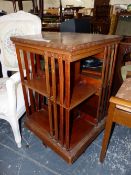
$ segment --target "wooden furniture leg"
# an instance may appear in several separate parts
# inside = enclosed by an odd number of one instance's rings
[[[33,11],[34,14],[38,13],[38,9],[37,0],[32,0],[33,10]]]
[[[42,20],[43,19],[44,7],[44,1],[43,0],[39,0],[39,16],[41,19]]]
[[[14,12],[17,12],[16,4],[16,0],[12,0]]]
[[[115,104],[111,103],[110,102],[109,111],[108,118],[107,118],[105,130],[104,137],[102,145],[102,148],[100,156],[100,160],[102,163],[105,157],[108,144],[109,140],[112,127],[113,120],[113,116],[115,108]]]
[[[19,10],[23,10],[23,5],[22,0],[18,0],[18,4]]]

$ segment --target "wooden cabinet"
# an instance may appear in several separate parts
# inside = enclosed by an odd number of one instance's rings
[[[12,37],[12,41],[15,43],[17,54],[21,77],[26,107],[27,115],[25,122],[26,126],[40,138],[44,144],[46,144],[62,157],[69,163],[74,162],[86,148],[104,128],[105,118],[107,111],[114,69],[116,55],[118,42],[120,41],[120,37],[116,36],[70,33],[48,33],[44,32],[42,36],[35,36]],[[100,76],[96,77],[91,74],[89,75],[80,69],[80,64],[81,60],[93,55],[103,60],[103,67]],[[22,68],[22,62],[24,62],[25,72]]]
[[[98,5],[109,5],[110,0],[94,0],[94,7]]]
[[[93,27],[93,33],[97,33],[108,34],[110,26],[110,9],[109,0],[95,0],[94,3],[93,19],[92,25]]]

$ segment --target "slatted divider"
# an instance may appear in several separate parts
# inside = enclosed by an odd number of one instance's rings
[[[62,58],[62,56],[59,56],[58,60],[59,70],[59,78],[60,92],[59,91],[60,97],[60,142],[63,147],[64,141],[64,137],[65,139],[64,134],[64,110],[63,106],[64,100],[64,68],[63,63],[64,65]]]
[[[70,99],[71,101],[70,97],[71,93],[70,95],[70,88],[71,90],[70,83],[71,83],[70,80],[71,77],[69,76],[71,75],[70,68],[70,63],[67,61],[65,61],[65,88],[66,86],[65,91],[65,98],[66,96],[65,101],[66,108],[65,111],[65,118],[66,124],[65,128],[66,126],[65,130],[66,134],[64,135],[66,135],[65,140],[65,145],[67,150],[69,149],[70,143],[70,109],[69,111],[70,103]]]
[[[50,54],[47,52],[45,52],[44,59],[45,64],[45,68],[46,82],[47,93],[48,105],[48,112],[49,116],[50,130],[50,134],[53,138],[54,132],[53,117],[52,108],[50,97],[51,97],[51,90],[50,77],[49,66],[49,62]]]
[[[102,82],[100,94],[99,103],[99,108],[98,113],[100,113],[96,115],[98,115],[98,123],[101,119],[102,117],[103,119],[103,112],[104,98],[105,93],[106,89],[106,79],[108,70],[108,66],[109,60],[110,59],[109,56],[109,51],[110,51],[108,47],[109,46],[106,46],[104,52],[103,68],[102,75]]]
[[[59,133],[58,128],[58,116],[57,112],[58,114],[57,110],[56,97],[56,91],[57,87],[55,86],[57,86],[56,79],[56,75],[57,77],[56,72],[56,62],[55,55],[51,53],[50,55],[51,61],[51,70],[52,84],[52,93],[53,107],[53,117],[54,121],[53,119],[54,123],[54,127],[55,135],[55,139],[58,140],[58,135],[59,137],[58,133],[59,135],[58,131]]]
[[[24,72],[22,64],[22,59],[24,58],[21,58],[20,50],[21,51],[22,51],[19,47],[18,48],[16,44],[16,51],[18,63],[21,76],[22,87],[23,89],[23,93],[25,101],[26,110],[28,117],[30,114],[30,110],[29,106],[28,97],[27,93],[26,88],[24,85]]]
[[[108,103],[109,97],[110,99],[111,89],[111,85],[113,80],[113,76],[115,67],[116,58],[117,50],[117,46],[118,48],[117,44],[113,44],[111,48],[111,58],[109,70],[108,79],[108,92],[106,93],[108,93],[106,101],[107,101],[107,105],[105,107],[104,111],[105,111],[104,115],[107,115]]]
[[[26,71],[27,82],[28,81],[32,80],[31,79],[31,75],[30,68],[31,65],[29,65],[29,61],[30,61],[28,57],[30,56],[26,54],[28,54],[28,52],[24,51],[23,52],[24,56],[24,60]],[[29,87],[29,94],[31,106],[31,112],[32,114],[35,110],[35,103],[33,93],[33,92]],[[32,71],[32,66],[31,69]]]
[[[31,53],[31,63],[34,68],[32,71],[33,71],[33,77],[35,78],[41,76],[42,76],[41,70],[40,57],[42,57],[42,55],[35,54]],[[43,106],[43,100],[44,96],[43,98],[42,95],[36,92],[35,91],[35,96],[36,110],[40,110]]]

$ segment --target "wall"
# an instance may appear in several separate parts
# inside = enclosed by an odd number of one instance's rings
[[[62,4],[64,8],[67,5],[71,5],[73,4],[75,6],[83,6],[89,8],[93,8],[94,6],[94,0],[61,0],[63,1]],[[8,12],[9,13],[13,12],[13,7],[12,2],[8,1],[0,0],[0,9],[2,9]],[[59,0],[44,0],[45,4],[45,9],[47,9],[49,7],[59,7]],[[110,0],[110,3],[111,5],[116,4],[130,4],[131,2],[131,0]],[[24,0],[23,5],[24,3],[24,9],[25,11],[29,11],[32,7],[31,1],[27,1],[25,2]]]
[[[87,0],[89,1],[85,0],[63,0],[62,4],[64,8],[66,5],[70,5],[73,4],[75,6],[82,6],[90,8],[93,8],[94,4],[94,0]],[[13,12],[13,7],[12,2],[8,1],[0,0],[0,9],[2,9],[8,12],[9,13]],[[44,5],[45,7],[43,8],[47,9],[49,7],[59,7],[59,0],[44,0],[45,4]],[[24,10],[27,11],[28,11],[32,8],[32,4],[31,1],[26,1],[28,2],[23,1],[24,6]]]
[[[119,4],[131,4],[131,0],[110,0],[110,4],[112,5]]]
[[[14,12],[13,7],[13,5],[11,1],[8,1],[0,0],[0,11],[1,9],[6,11],[8,13]],[[29,11],[32,7],[32,5],[30,1],[26,1],[28,2],[24,2],[24,9],[25,11]]]
[[[0,0],[0,11],[2,9],[8,12],[9,13],[13,11],[13,9],[12,2],[8,2],[6,1]]]

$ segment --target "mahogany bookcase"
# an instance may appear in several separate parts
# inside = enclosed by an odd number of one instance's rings
[[[106,113],[107,115],[108,104],[112,82],[117,49],[118,44],[121,38],[117,36],[95,34],[65,33],[57,33],[55,32],[49,33],[44,32],[41,36],[36,35],[30,36],[11,37],[11,40],[14,42],[16,49],[22,84],[27,114],[25,124],[29,129],[41,139],[43,143],[47,145],[62,157],[69,163],[73,163],[85,150],[87,146],[91,143],[104,128]],[[87,70],[81,70],[81,60],[90,58],[88,57],[93,56],[103,61],[101,71],[97,74]]]

